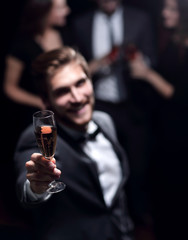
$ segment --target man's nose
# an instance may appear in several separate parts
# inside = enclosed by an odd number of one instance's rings
[[[82,97],[78,89],[74,88],[72,89],[71,90],[71,101],[74,102],[80,102],[82,98]]]

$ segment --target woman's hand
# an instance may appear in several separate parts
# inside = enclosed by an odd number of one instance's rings
[[[148,81],[146,80],[149,78],[147,78],[150,71],[150,69],[145,60],[143,56],[140,52],[138,52],[133,60],[129,61],[130,74],[132,78],[144,80]]]

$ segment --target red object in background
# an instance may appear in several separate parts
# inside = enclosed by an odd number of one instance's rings
[[[128,44],[125,49],[125,58],[127,61],[131,61],[135,59],[138,51],[137,47],[133,44]]]
[[[107,56],[108,59],[113,62],[113,61],[117,60],[119,52],[119,47],[118,46],[114,46],[111,51]]]

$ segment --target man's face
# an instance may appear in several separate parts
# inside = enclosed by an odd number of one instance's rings
[[[59,69],[52,79],[50,80],[49,91],[49,98],[47,104],[54,112],[58,120],[69,127],[81,131],[85,131],[90,120],[91,120],[92,116],[94,102],[94,98],[93,89],[91,81],[87,76],[80,65],[75,62],[66,65]]]

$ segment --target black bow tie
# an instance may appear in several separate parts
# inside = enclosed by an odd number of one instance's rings
[[[100,129],[98,128],[92,133],[85,133],[81,138],[80,137],[78,141],[82,142],[91,141],[95,140],[95,139],[97,135],[100,131]]]

